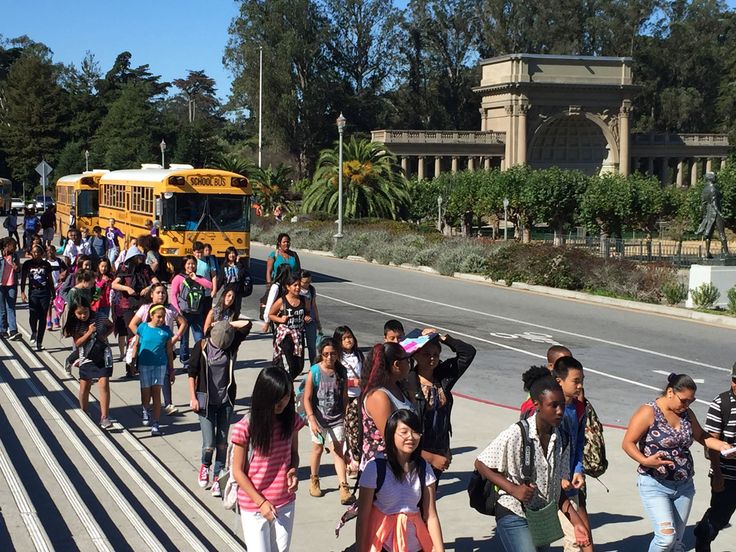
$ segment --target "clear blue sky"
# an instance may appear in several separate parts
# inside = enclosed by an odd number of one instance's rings
[[[187,70],[203,70],[216,81],[219,96],[224,100],[228,94],[232,76],[222,66],[222,57],[228,36],[227,31],[232,18],[237,14],[238,4],[233,0],[24,0],[0,0],[0,33],[7,39],[25,34],[34,40],[45,43],[54,53],[54,61],[79,65],[87,50],[94,53],[104,73],[110,68],[117,54],[127,50],[133,54],[132,62],[136,65],[149,64],[154,74],[160,74],[165,82],[185,76]],[[394,0],[397,5],[404,7],[408,0]],[[728,0],[727,4],[733,8],[736,4],[736,0]]]

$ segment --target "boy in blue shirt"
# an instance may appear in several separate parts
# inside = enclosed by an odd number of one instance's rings
[[[565,438],[570,448],[570,465],[571,481],[563,480],[562,487],[571,502],[576,505],[578,514],[588,530],[588,540],[591,546],[582,548],[577,543],[572,525],[564,514],[560,512],[560,520],[565,533],[564,546],[564,552],[582,550],[592,550],[592,535],[584,499],[581,500],[581,491],[585,485],[585,479],[583,461],[583,451],[585,444],[585,405],[580,399],[582,394],[584,377],[582,364],[572,356],[563,356],[556,360],[553,367],[553,373],[562,388],[565,399],[565,409],[561,429],[566,434]]]

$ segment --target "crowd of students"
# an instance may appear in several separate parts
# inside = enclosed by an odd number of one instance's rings
[[[319,315],[317,291],[284,233],[267,261],[266,291],[260,299],[262,330],[274,336],[271,365],[258,373],[247,415],[230,427],[238,392],[235,375],[237,352],[253,326],[241,313],[241,300],[252,293],[253,283],[247,266],[230,247],[221,261],[212,256],[207,245],[196,242],[177,273],[159,253],[157,236],[124,237],[112,219],[104,232],[96,226],[86,240],[77,228],[70,228],[61,258],[41,237],[29,236],[27,257],[22,264],[13,237],[0,239],[0,331],[7,339],[18,339],[14,291],[20,283],[21,299],[28,302],[32,343],[41,351],[45,330],[61,328],[74,346],[66,367],[80,376],[80,407],[86,411],[91,385],[98,383],[102,428],[111,427],[109,381],[115,364],[107,336],[115,333],[127,376],[140,378],[142,424],[160,436],[162,413],[176,414],[171,388],[175,381],[175,350],[188,378],[189,408],[198,415],[202,439],[198,484],[218,497],[223,493],[218,480],[227,462],[228,441],[233,444],[232,467],[245,542],[249,551],[288,551],[294,522],[300,429],[308,428],[311,442],[309,495],[324,497],[318,472],[324,451],[330,450],[339,485],[339,501],[348,508],[342,524],[355,516],[357,551],[445,550],[436,499],[439,481],[451,465],[453,388],[474,361],[475,347],[429,327],[406,335],[400,322],[390,319],[383,328],[384,340],[362,351],[351,327],[342,323],[326,337]],[[607,463],[600,422],[584,391],[584,367],[566,347],[550,347],[546,366],[533,366],[522,375],[522,386],[529,396],[520,406],[520,420],[501,433],[478,455],[475,464],[479,479],[489,481],[498,536],[507,552],[544,551],[552,541],[563,538],[565,550],[593,550],[593,533],[588,513],[586,478],[604,473]],[[623,440],[623,449],[638,465],[638,489],[654,531],[649,551],[677,550],[681,545],[694,492],[691,446],[695,440],[711,450],[712,494],[710,509],[696,527],[697,550],[706,551],[735,511],[736,459],[720,455],[736,443],[736,364],[730,389],[713,400],[704,429],[689,408],[695,399],[696,385],[687,374],[671,375],[661,396],[636,410]]]

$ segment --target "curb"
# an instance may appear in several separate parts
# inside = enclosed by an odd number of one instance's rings
[[[560,298],[582,301],[604,305],[624,308],[652,314],[664,315],[682,319],[703,322],[731,329],[736,329],[736,317],[718,315],[687,309],[595,295],[589,293],[529,284],[518,282],[513,282],[510,287],[514,289],[533,292]],[[496,287],[508,288],[503,280],[494,281],[484,276],[477,274],[455,272],[452,277],[457,279],[490,285]],[[432,274],[440,274],[432,267],[403,263],[397,267]],[[301,249],[304,253],[340,259],[330,251],[324,251]],[[350,255],[345,260],[367,263],[372,262],[360,256]],[[255,241],[250,244],[267,247],[271,247],[273,245]],[[392,263],[384,266],[398,266]]]

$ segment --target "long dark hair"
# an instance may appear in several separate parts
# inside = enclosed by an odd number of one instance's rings
[[[364,395],[375,388],[388,386],[391,368],[396,361],[406,357],[406,354],[403,349],[399,344],[391,342],[375,344],[370,353],[370,370],[364,388]]]
[[[94,322],[95,313],[91,310],[91,304],[88,298],[82,295],[78,295],[72,304],[68,304],[68,313],[66,321],[62,331],[63,336],[76,338],[81,329],[86,330],[89,324]],[[90,314],[88,320],[85,322],[79,320],[76,316],[76,308],[81,307],[89,309]]]
[[[226,310],[232,314],[237,313],[237,308],[236,304],[238,301],[238,295],[237,293],[238,287],[237,283],[229,283],[224,287],[222,292],[216,305],[216,314],[218,315],[218,319],[214,321],[222,319],[222,315]],[[234,300],[232,304],[228,307],[225,306],[225,297],[227,293],[232,291],[234,295]]]
[[[354,342],[354,347],[352,353],[356,355],[360,360],[362,362],[364,362],[364,355],[359,349],[357,338],[351,328],[346,325],[341,325],[336,328],[333,333],[333,339],[335,340],[339,354],[341,355],[346,353],[342,346],[342,340],[345,335],[348,334],[352,335]]]
[[[267,367],[260,372],[255,383],[252,395],[249,419],[249,432],[253,450],[257,449],[263,456],[268,455],[270,450],[274,424],[279,423],[281,436],[284,440],[290,439],[293,431],[295,412],[293,386],[291,379],[287,372],[281,367]],[[277,415],[274,411],[275,406],[286,394],[290,395],[290,399],[283,412]]]
[[[399,409],[392,413],[387,421],[384,434],[385,450],[384,452],[389,465],[397,480],[402,483],[405,478],[405,473],[402,466],[399,462],[398,453],[395,442],[395,434],[399,423],[402,422],[412,430],[420,434],[422,433],[422,425],[420,420],[416,413],[407,409]],[[421,461],[421,437],[419,442],[409,458],[409,471],[408,475],[417,470]],[[425,481],[420,481],[421,486],[425,485]]]
[[[324,337],[319,343],[317,347],[317,354],[319,358],[318,363],[322,361],[324,349],[329,346],[333,348],[338,355],[334,368],[336,377],[340,383],[345,381],[347,374],[345,367],[341,364],[339,356],[339,348],[334,338],[328,337]]]
[[[228,265],[229,265],[229,254],[231,253],[235,253],[236,259],[232,262],[236,265],[237,265],[237,261],[238,253],[237,249],[233,246],[228,246],[225,251],[224,257],[223,266]]]

